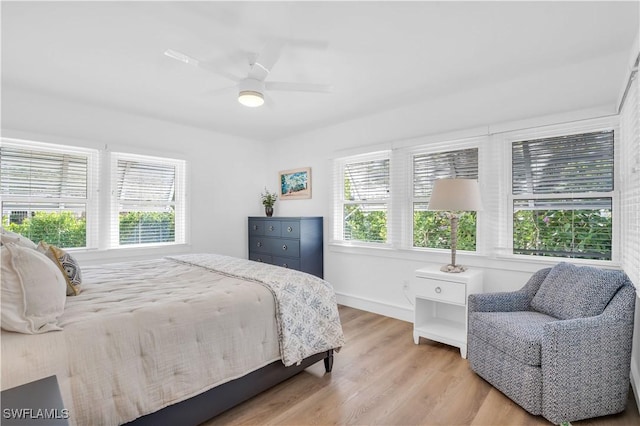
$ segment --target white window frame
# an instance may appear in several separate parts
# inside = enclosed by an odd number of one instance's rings
[[[58,198],[23,196],[13,196],[0,194],[1,199],[0,204],[4,202],[33,203],[44,203],[51,202],[75,204],[86,204],[86,243],[85,247],[65,248],[67,250],[76,250],[97,248],[99,239],[99,205],[98,188],[99,180],[98,178],[99,150],[86,148],[21,139],[9,138],[3,138],[0,141],[1,145],[14,148],[28,150],[47,152],[58,154],[70,154],[87,157],[87,194],[85,199],[75,198]]]
[[[110,195],[111,193],[109,220],[109,234],[110,248],[119,249],[186,244],[186,161],[180,159],[134,154],[119,152],[110,152]],[[132,244],[121,245],[119,241],[119,208],[120,200],[118,199],[117,182],[118,160],[144,162],[167,165],[175,168],[175,182],[174,195],[175,201],[166,203],[174,206],[175,215],[175,233],[173,242],[163,242]]]
[[[385,150],[339,158],[334,161],[334,192],[333,237],[331,241],[333,243],[354,246],[384,248],[390,248],[394,239],[393,230],[391,225],[393,213],[392,208],[393,186],[393,164],[390,150]],[[386,199],[368,202],[359,200],[357,201],[345,200],[344,185],[344,172],[347,164],[357,163],[378,160],[389,160],[389,183],[390,192]],[[386,218],[387,236],[386,242],[372,242],[357,240],[344,240],[344,206],[349,204],[366,204],[385,205],[387,214]]]
[[[506,202],[501,206],[502,222],[508,231],[504,235],[505,240],[501,242],[500,246],[505,248],[505,252],[501,256],[528,261],[551,262],[565,261],[569,260],[573,263],[596,264],[602,264],[607,265],[619,262],[621,218],[620,213],[620,178],[619,173],[614,172],[614,188],[612,192],[545,194],[540,195],[526,194],[513,195],[512,172],[512,143],[518,141],[549,138],[593,132],[614,130],[614,171],[619,170],[620,162],[619,154],[620,150],[618,116],[603,118],[543,127],[533,128],[520,131],[504,133],[503,144],[505,163],[503,179],[506,184],[507,193],[505,198]],[[513,206],[514,200],[520,199],[553,198],[560,199],[568,197],[583,198],[612,198],[612,249],[611,260],[602,260],[547,256],[538,256],[513,254]]]

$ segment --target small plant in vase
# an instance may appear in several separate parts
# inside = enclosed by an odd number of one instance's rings
[[[261,198],[263,206],[264,204],[265,209],[265,213],[267,217],[271,217],[273,214],[273,206],[275,203],[277,199],[277,195],[274,191],[274,193],[269,192],[265,186],[265,192],[261,194]]]

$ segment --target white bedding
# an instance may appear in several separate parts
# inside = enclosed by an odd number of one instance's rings
[[[198,267],[164,259],[83,268],[83,290],[80,295],[68,298],[64,313],[59,322],[64,331],[30,335],[2,331],[2,390],[51,375],[57,375],[65,405],[70,414],[70,423],[79,425],[120,424],[186,399],[218,385],[251,372],[280,358],[274,299],[271,293],[263,285],[224,275]]]

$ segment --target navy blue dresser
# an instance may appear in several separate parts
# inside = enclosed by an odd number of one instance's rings
[[[323,278],[323,217],[248,217],[249,259],[298,270]]]

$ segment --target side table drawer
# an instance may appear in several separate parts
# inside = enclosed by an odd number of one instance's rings
[[[466,305],[466,286],[462,283],[448,282],[429,279],[420,279],[416,291],[416,297],[426,298],[432,300],[458,304],[462,305]]]

